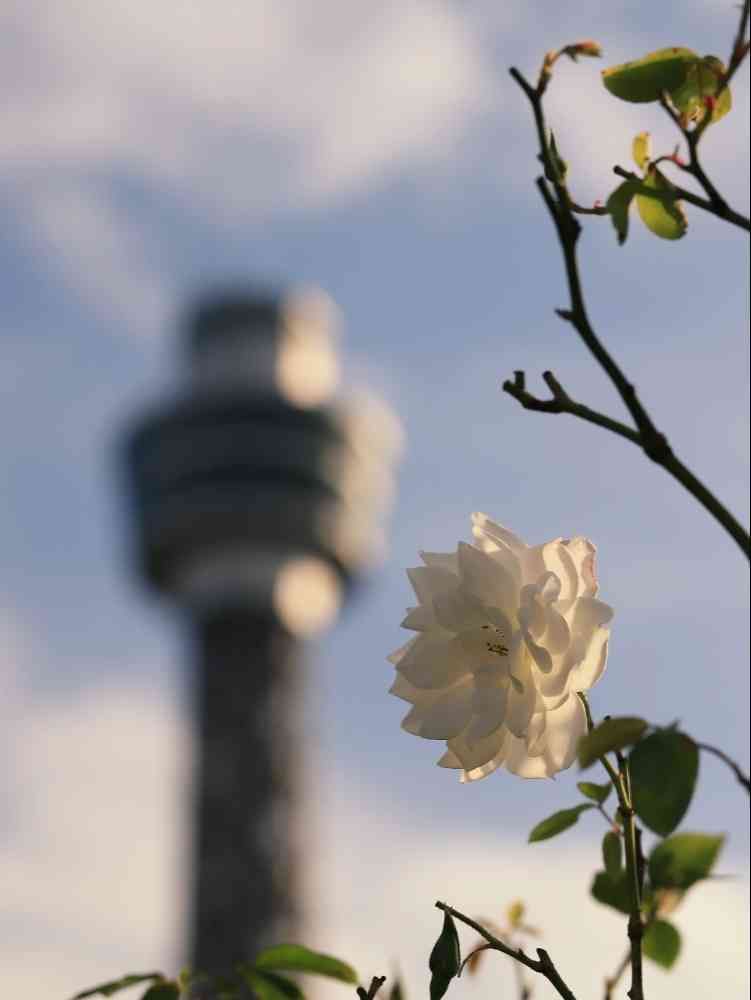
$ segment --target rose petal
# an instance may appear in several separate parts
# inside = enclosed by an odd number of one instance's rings
[[[576,565],[566,543],[563,539],[557,539],[543,546],[543,558],[546,568],[554,573],[560,582],[560,593],[556,599],[564,600],[573,600],[579,595],[579,576]]]
[[[537,694],[529,664],[529,659],[524,653],[524,647],[517,637],[510,664],[512,680],[509,689],[509,694],[506,712],[505,723],[510,732],[516,736],[523,736],[526,732],[535,707]]]
[[[430,604],[436,595],[451,589],[456,586],[456,576],[448,570],[436,567],[422,566],[407,569],[407,574],[420,604]]]
[[[433,567],[449,571],[455,575],[458,575],[457,552],[443,553],[420,551],[419,555],[427,567]]]
[[[568,552],[574,563],[579,581],[579,596],[597,596],[598,586],[596,570],[596,547],[586,537],[577,536],[564,543]]]
[[[465,770],[471,770],[485,764],[493,758],[500,750],[506,734],[504,727],[500,727],[483,739],[470,743],[466,738],[466,731],[448,742],[449,749],[459,760]]]
[[[576,666],[571,672],[569,684],[572,690],[581,691],[586,691],[593,687],[602,675],[606,666],[608,650],[609,630],[602,628],[595,633],[584,655]]]
[[[454,684],[468,673],[463,661],[455,655],[455,651],[452,647],[452,640],[428,633],[421,633],[412,643],[399,661],[397,669],[415,687],[423,689],[435,689],[444,688]]]
[[[439,627],[431,604],[427,604],[416,607],[409,608],[406,616],[401,623],[402,628],[418,631],[424,631]]]
[[[460,543],[458,549],[459,570],[464,586],[485,604],[499,609],[509,614],[515,614],[518,604],[518,589],[513,578],[500,563],[496,562],[487,554],[472,546]]]
[[[504,765],[510,772],[524,778],[545,778],[552,777],[555,772],[551,770],[544,754],[540,755],[530,756],[527,750],[525,740],[511,737],[507,745]]]
[[[484,674],[475,675],[475,689],[472,701],[472,718],[463,736],[466,744],[473,747],[479,742],[483,741],[503,725],[508,701],[510,683],[505,679],[499,683],[495,677]]]
[[[471,515],[473,535],[479,542],[489,542],[494,546],[505,546],[515,554],[523,553],[527,548],[526,544],[510,531],[491,519],[484,513],[476,512]]]
[[[518,613],[518,619],[521,627],[535,638],[541,637],[546,627],[544,610],[537,599],[536,585],[529,584],[522,587],[520,594],[520,607]]]
[[[571,694],[561,707],[547,714],[546,721],[545,754],[548,765],[556,772],[568,768],[575,760],[578,743],[587,730],[586,714],[580,699],[575,694]]]
[[[571,637],[569,626],[565,619],[553,607],[547,607],[545,614],[546,628],[541,642],[553,657],[562,655],[570,645]]]
[[[454,589],[437,595],[433,600],[433,609],[436,620],[445,629],[457,633],[469,628],[479,627],[487,623],[487,618],[481,601],[457,581],[457,585]]]
[[[417,637],[414,637],[390,654],[388,655],[387,660],[395,666],[399,664],[408,651],[417,641]]]
[[[560,579],[557,574],[551,571],[548,571],[539,578],[537,585],[537,597],[544,607],[559,599],[561,592],[562,585]]]
[[[492,773],[500,767],[504,762],[507,751],[508,740],[512,739],[510,734],[506,733],[500,749],[489,761],[479,767],[463,771],[460,779],[462,783],[476,781]]]
[[[468,684],[459,684],[448,690],[415,705],[402,722],[402,728],[411,733],[427,739],[441,739],[448,740],[458,735],[468,723],[471,712],[472,687]]]
[[[598,628],[609,623],[614,613],[612,607],[595,598],[589,597],[581,597],[574,606],[571,627],[572,634],[576,636],[589,636]]]
[[[528,630],[524,629],[522,631],[526,645],[536,665],[542,674],[546,674],[551,672],[553,668],[553,661],[551,655],[543,645],[536,644]]]
[[[527,751],[530,756],[536,756],[545,751],[546,711],[536,712],[531,717],[526,737]]]

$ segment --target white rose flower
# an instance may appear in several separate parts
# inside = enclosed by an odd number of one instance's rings
[[[425,565],[407,571],[420,605],[409,610],[402,626],[419,633],[389,657],[398,672],[390,692],[413,705],[401,726],[408,732],[428,739],[445,740],[448,748],[438,765],[462,770],[462,781],[481,778],[502,766],[525,778],[550,777],[573,763],[579,738],[587,731],[584,708],[576,692],[591,689],[605,669],[612,608],[597,599],[594,546],[587,538],[557,539],[532,548],[484,514],[472,515],[474,545],[459,543],[456,553],[420,553]]]

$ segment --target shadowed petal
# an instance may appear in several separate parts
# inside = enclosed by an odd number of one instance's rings
[[[547,714],[546,723],[545,755],[549,766],[555,772],[568,768],[575,759],[578,742],[587,730],[586,715],[581,701],[575,694],[571,694],[561,707]]]
[[[454,684],[469,672],[461,659],[457,658],[453,649],[451,640],[422,632],[412,643],[399,661],[397,669],[414,687],[430,689],[444,688]]]
[[[460,543],[458,551],[459,570],[464,586],[481,600],[483,604],[498,608],[510,614],[515,613],[518,605],[518,589],[513,578],[503,566],[487,554],[472,546]]]
[[[572,690],[587,691],[597,682],[602,675],[606,666],[608,650],[609,630],[602,628],[595,633],[584,656],[570,674],[570,685]]]
[[[420,604],[429,604],[436,595],[451,589],[456,586],[456,576],[448,570],[436,567],[422,566],[407,569],[407,574]]]
[[[510,772],[524,778],[545,778],[552,777],[554,772],[550,768],[545,754],[530,756],[527,750],[525,740],[511,737],[507,746],[504,765]]]
[[[443,553],[420,551],[419,554],[426,566],[433,567],[449,571],[455,575],[458,575],[458,564],[456,552],[448,553]]]
[[[442,739],[447,740],[459,735],[468,723],[471,711],[472,688],[470,684],[461,684],[415,705],[402,722],[402,728],[411,733],[427,739]]]
[[[487,623],[487,617],[481,601],[460,584],[457,577],[457,585],[454,589],[437,595],[433,600],[433,607],[435,618],[443,628],[455,633],[471,628],[481,626]]]

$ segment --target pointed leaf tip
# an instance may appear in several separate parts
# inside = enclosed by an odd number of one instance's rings
[[[582,813],[596,807],[591,803],[586,803],[575,807],[558,811],[536,825],[529,834],[528,842],[533,843],[549,839],[555,836],[576,824]]]
[[[625,181],[616,188],[607,199],[606,206],[617,235],[619,245],[623,245],[628,235],[629,215],[630,206],[637,190],[637,185],[631,181]]]
[[[440,1000],[445,995],[451,981],[457,974],[461,966],[461,958],[459,938],[453,918],[448,912],[444,911],[444,919],[441,932],[431,952],[429,960],[429,968],[431,972],[430,993],[430,1000]]]

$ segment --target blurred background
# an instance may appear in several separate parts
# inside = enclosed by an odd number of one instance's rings
[[[134,577],[117,447],[124,424],[176,382],[178,321],[188,298],[227,283],[319,284],[342,307],[344,382],[380,392],[400,416],[407,435],[387,559],[330,635],[308,651],[305,721],[308,942],[352,962],[364,980],[401,970],[409,998],[427,993],[427,956],[440,926],[435,899],[495,920],[519,897],[577,997],[597,999],[626,947],[624,921],[587,898],[603,830],[593,815],[559,840],[525,846],[532,824],[577,800],[575,768],[550,782],[523,781],[503,771],[470,786],[435,765],[441,748],[399,730],[407,705],[386,694],[394,673],[384,657],[405,639],[398,626],[412,597],[404,571],[421,549],[448,550],[469,536],[469,514],[482,509],[532,543],[583,532],[598,544],[602,597],[616,608],[608,672],[590,696],[594,714],[640,714],[660,724],[674,721],[748,766],[748,581],[746,561],[732,541],[678,486],[627,442],[567,417],[529,414],[499,389],[503,379],[522,367],[534,392],[549,367],[574,397],[620,418],[623,410],[601,373],[553,309],[567,304],[559,250],[533,182],[538,166],[529,109],[506,72],[510,64],[533,76],[546,49],[589,37],[602,43],[605,62],[559,63],[547,108],[578,201],[604,200],[615,185],[612,164],[629,166],[632,135],[650,129],[656,152],[670,152],[677,139],[657,109],[615,102],[599,84],[600,68],[676,43],[726,58],[739,16],[735,4],[574,3],[317,0],[132,1],[7,0],[0,15],[0,250],[2,293],[0,553],[0,993],[15,1000],[57,1000],[124,971],[177,968],[183,957],[188,785],[193,761],[183,631],[170,609],[147,598]],[[690,208],[690,233],[678,245],[656,240],[634,218],[628,242],[620,249],[608,219],[591,219],[581,241],[581,262],[591,318],[681,457],[748,524],[748,238]],[[697,886],[676,918],[686,950],[671,974],[648,968],[649,997],[741,997],[748,992],[748,803],[724,766],[702,756],[699,791],[682,828],[730,834],[717,870],[734,877]],[[748,67],[734,83],[735,111],[705,137],[704,165],[732,205],[748,214]],[[499,958],[452,987],[451,996],[483,1000],[515,989],[511,965]],[[321,995],[348,997],[348,987],[332,983]]]

